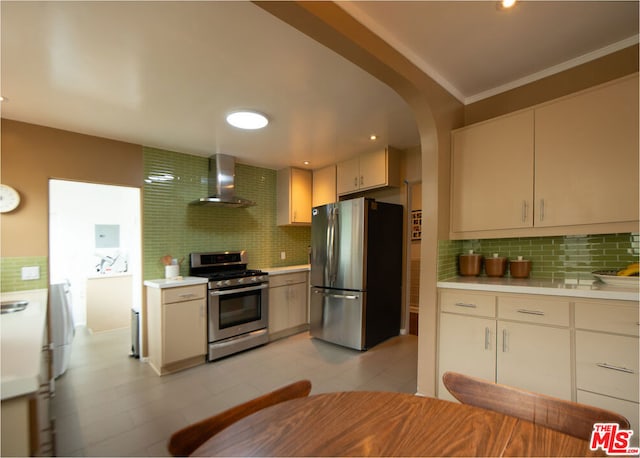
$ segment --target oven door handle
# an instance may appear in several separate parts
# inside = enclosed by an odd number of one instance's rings
[[[223,290],[213,290],[209,292],[210,295],[215,296],[220,296],[232,294],[239,293],[254,291],[259,291],[257,290],[268,288],[268,283],[262,283],[264,284],[257,285],[241,288],[235,288]]]

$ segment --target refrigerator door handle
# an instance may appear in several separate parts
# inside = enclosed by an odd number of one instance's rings
[[[330,212],[329,225],[328,229],[329,233],[328,261],[329,267],[329,284],[334,285],[337,280],[337,252],[336,233],[338,222],[338,211],[337,207],[333,207]]]

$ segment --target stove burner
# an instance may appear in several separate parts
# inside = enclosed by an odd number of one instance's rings
[[[247,259],[246,252],[229,252],[195,253],[191,253],[190,271],[190,275],[206,278],[209,280],[209,289],[236,287],[262,283],[266,282],[268,274],[259,270],[251,269],[247,269]]]
[[[217,272],[209,274],[204,274],[201,276],[207,276],[210,280],[227,279],[236,278],[249,277],[259,275],[264,275],[263,271],[257,270],[243,270],[241,271],[225,271]]]

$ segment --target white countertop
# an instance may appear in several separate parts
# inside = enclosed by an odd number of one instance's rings
[[[593,279],[554,280],[542,279],[518,279],[506,277],[457,277],[437,282],[437,287],[481,291],[491,291],[507,293],[517,293],[564,296],[618,300],[636,301],[640,300],[640,293],[638,288],[630,288],[614,287]]]
[[[158,288],[169,288],[202,284],[208,283],[208,279],[201,277],[188,277],[179,277],[175,279],[158,279],[148,280],[144,281],[144,285],[149,287]]]
[[[1,301],[16,300],[28,300],[29,303],[25,310],[0,315],[1,333],[0,342],[1,346],[0,387],[2,400],[24,395],[37,391],[40,385],[40,369],[42,354],[43,337],[46,324],[47,298],[47,289],[0,293]]]
[[[310,264],[303,264],[305,265],[286,266],[282,267],[262,268],[261,270],[268,273],[270,275],[276,275],[292,273],[306,271],[310,271]]]
[[[121,272],[123,273],[118,273],[98,274],[98,273],[90,275],[86,278],[93,280],[94,279],[106,279],[132,276],[132,273],[128,272]]]

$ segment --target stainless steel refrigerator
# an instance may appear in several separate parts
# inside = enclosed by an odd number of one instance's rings
[[[368,198],[358,198],[317,207],[312,209],[310,333],[312,337],[355,349],[365,350],[388,338],[399,334],[401,317],[401,298],[403,222],[403,208],[399,205],[379,202]]]

